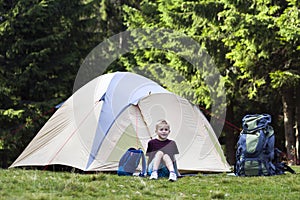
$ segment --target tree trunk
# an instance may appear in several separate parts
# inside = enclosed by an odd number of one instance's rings
[[[300,162],[300,92],[299,94],[300,88],[300,83],[299,83],[296,88],[295,95],[296,99],[295,103],[296,109],[295,119],[296,137],[296,162],[299,166]]]
[[[293,126],[294,128],[294,113],[295,115],[294,108],[295,108],[293,98],[294,100],[294,90],[290,88],[287,88],[282,91],[282,99],[283,109],[284,121],[285,141],[285,145],[287,153],[287,157],[289,164],[294,164],[295,160],[295,136]]]
[[[232,165],[235,163],[235,153],[236,149],[235,148],[236,144],[237,140],[236,142],[235,130],[231,128],[229,128],[225,126],[225,135],[226,157],[229,164]],[[231,103],[227,108],[227,113],[226,118],[229,120],[227,121],[233,122],[234,115],[233,112],[233,107]]]

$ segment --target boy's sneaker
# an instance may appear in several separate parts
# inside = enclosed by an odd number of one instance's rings
[[[177,176],[175,172],[170,172],[169,177],[169,181],[173,181],[171,182],[177,181]]]
[[[153,171],[151,174],[150,179],[153,180],[154,180],[158,179],[158,175],[157,171]]]

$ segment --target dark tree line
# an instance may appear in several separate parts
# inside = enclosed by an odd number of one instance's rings
[[[9,153],[7,159],[9,163],[16,158],[52,114],[56,105],[64,101],[71,95],[77,72],[84,59],[93,48],[105,39],[123,31],[142,28],[170,29],[184,34],[192,38],[207,50],[221,73],[226,90],[227,121],[240,127],[241,119],[247,113],[267,113],[272,114],[277,146],[286,151],[289,159],[299,159],[299,141],[300,107],[299,103],[300,73],[299,69],[300,33],[300,17],[299,2],[291,0],[263,1],[239,1],[225,0],[213,1],[209,0],[199,1],[170,0],[163,1],[147,0],[141,1],[99,0],[0,0],[0,149],[7,149]],[[209,88],[197,70],[192,67],[182,56],[155,48],[135,50],[123,56],[109,67],[109,71],[125,70],[138,72],[142,70],[155,80],[159,80],[163,77],[164,82],[159,82],[166,88],[185,97],[192,97],[194,103],[210,111],[213,100],[209,98]],[[235,143],[240,131],[226,125],[221,136],[225,138],[227,159],[232,164],[234,160]],[[175,75],[184,77],[184,81],[174,84]],[[159,64],[170,67],[162,72]]]

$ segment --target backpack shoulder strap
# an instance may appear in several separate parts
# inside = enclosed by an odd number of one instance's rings
[[[286,171],[287,171],[293,174],[296,174],[296,172],[289,166],[284,162],[280,162],[279,160],[280,154],[283,152],[277,148],[275,148],[274,151],[274,164],[276,168],[276,173],[278,174],[282,174]]]
[[[293,174],[296,174],[296,172],[289,166],[285,163],[283,162],[279,162],[281,163],[275,163],[276,171],[277,169],[277,174],[281,174],[287,171]]]

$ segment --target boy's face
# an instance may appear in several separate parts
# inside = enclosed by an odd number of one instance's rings
[[[170,130],[169,125],[165,124],[159,124],[156,129],[156,133],[157,133],[159,139],[162,140],[166,140],[170,132]]]

